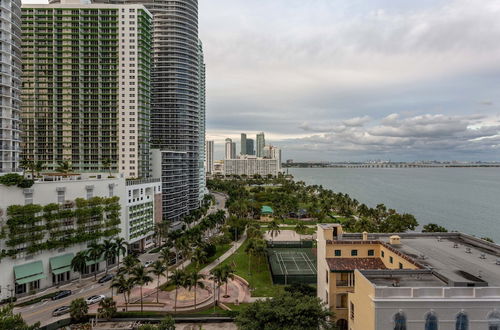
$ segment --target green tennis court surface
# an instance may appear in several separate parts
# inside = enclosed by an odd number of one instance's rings
[[[307,283],[316,283],[317,270],[316,267],[316,258],[311,249],[309,248],[276,248],[267,250],[268,256],[268,261],[270,265],[273,281],[276,284]]]

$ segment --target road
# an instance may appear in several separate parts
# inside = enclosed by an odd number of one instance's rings
[[[29,324],[33,324],[40,320],[42,326],[53,322],[60,319],[67,318],[69,313],[58,317],[52,317],[52,312],[57,308],[64,306],[69,306],[72,300],[79,298],[87,298],[93,295],[100,295],[111,296],[110,282],[99,284],[93,280],[93,277],[85,279],[81,283],[77,280],[60,287],[60,290],[73,290],[72,295],[55,301],[49,300],[21,308],[15,308],[14,313],[20,313],[25,321]],[[225,202],[226,198],[223,194],[213,193],[216,199],[216,204],[209,209],[208,213],[214,213],[221,209],[225,209]],[[143,263],[147,261],[154,261],[158,259],[159,253],[145,253],[139,256],[139,260]],[[102,271],[97,277],[98,279],[104,275]],[[54,289],[48,289],[46,293],[54,291]],[[115,273],[115,268],[109,273]]]

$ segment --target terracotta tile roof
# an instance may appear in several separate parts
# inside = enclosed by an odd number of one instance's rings
[[[327,263],[331,271],[351,271],[356,269],[361,270],[387,269],[384,264],[380,258],[326,258]]]

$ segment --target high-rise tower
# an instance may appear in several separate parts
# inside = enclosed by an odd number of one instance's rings
[[[21,74],[21,0],[10,0],[8,1],[0,1],[0,34],[1,38],[0,43],[1,54],[0,57],[0,64],[1,68],[0,73],[1,92],[0,99],[0,174],[19,171],[20,136]]]
[[[241,133],[241,137],[240,154],[242,155],[246,155],[247,153],[247,148],[246,150],[247,142],[247,135],[245,133]]]
[[[186,165],[183,170],[176,168],[166,182],[162,182],[164,190],[174,189],[178,192],[187,196],[187,205],[175,202],[170,203],[168,194],[163,194],[164,215],[168,208],[169,220],[179,219],[189,211],[195,209],[199,206],[200,188],[200,143],[204,144],[204,138],[200,138],[200,64],[198,30],[198,0],[93,0],[99,3],[129,4],[134,3],[144,5],[153,15],[154,28],[153,33],[152,109],[151,121],[152,135],[152,147],[159,149],[164,152],[174,152],[176,158],[183,158]],[[187,177],[187,185],[176,186],[185,177]],[[186,153],[183,157],[178,153]]]
[[[206,172],[209,173],[213,173],[214,165],[214,141],[212,140],[207,140],[205,145],[206,155],[205,160],[206,158],[205,166]]]
[[[199,201],[201,202],[204,196],[207,191],[206,186],[206,172],[209,172],[205,169],[206,155],[205,146],[206,116],[205,112],[206,108],[206,98],[205,93],[206,79],[205,75],[206,75],[202,42],[199,39],[199,82],[200,80],[199,89],[199,142],[198,144],[200,149],[198,154],[199,158],[198,160],[199,174]]]
[[[264,157],[264,151],[265,141],[265,137],[263,132],[256,134],[256,156],[259,157]]]
[[[27,5],[23,7],[23,103],[22,107],[23,131],[23,155],[28,159],[42,162],[47,170],[55,170],[59,162],[68,161],[77,172],[121,172],[127,177],[150,177],[150,92],[152,15],[141,5],[120,6],[101,4],[90,4],[86,1],[64,0],[60,4],[42,5]]]

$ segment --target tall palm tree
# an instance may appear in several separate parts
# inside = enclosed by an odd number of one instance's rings
[[[251,257],[254,253],[255,249],[255,238],[250,238],[245,248],[245,252],[248,256],[248,274],[252,273],[251,272]],[[248,230],[253,229],[253,227],[252,227]]]
[[[222,274],[223,274],[222,278],[222,282],[225,283],[225,293],[224,297],[228,297],[227,292],[229,279],[233,280],[235,271],[233,267],[231,265],[227,264],[222,266]]]
[[[214,300],[215,298],[215,288],[216,286],[218,290],[217,297],[217,301],[220,301],[220,287],[222,283],[223,275],[224,277],[222,267],[216,267],[210,271],[210,279],[214,281]]]
[[[301,222],[297,224],[294,229],[295,231],[299,236],[299,239],[302,246],[302,237],[300,235],[304,235],[306,233],[307,229],[306,225],[303,223]]]
[[[191,262],[195,264],[196,264],[196,269],[198,269],[200,265],[201,264],[205,263],[208,259],[207,257],[207,253],[203,250],[201,248],[197,248],[194,252],[191,258]]]
[[[72,258],[71,263],[71,269],[79,273],[79,281],[81,281],[82,275],[85,270],[87,261],[89,260],[87,255],[85,251],[80,251]]]
[[[110,286],[112,290],[115,289],[117,293],[123,293],[125,304],[126,311],[128,311],[128,306],[127,293],[131,291],[132,287],[131,286],[132,282],[127,280],[122,273],[119,275],[113,278]]]
[[[148,275],[148,271],[144,265],[138,264],[133,268],[131,273],[131,277],[136,284],[140,286],[141,312],[143,312],[143,286],[153,281],[153,279]]]
[[[111,170],[112,166],[112,162],[110,158],[105,158],[107,159],[103,159],[101,163],[103,164],[101,165],[109,171],[109,175],[111,178],[112,174]]]
[[[166,278],[168,282],[169,275],[169,271],[170,253],[170,249],[168,248],[164,248],[160,251],[159,255],[160,253],[159,260],[160,258],[165,265],[166,269]]]
[[[201,280],[205,279],[204,275],[199,273],[196,271],[192,271],[186,275],[186,282],[188,286],[189,291],[191,291],[191,288],[194,287],[194,310],[196,311],[197,305],[196,307],[197,301],[197,287],[199,287],[202,289],[206,288],[205,287],[205,283]]]
[[[120,254],[125,255],[127,252],[128,248],[128,244],[124,238],[120,237],[117,237],[114,242],[118,260],[118,270],[120,267]]]
[[[270,234],[273,244],[273,241],[274,237],[278,235],[280,233],[279,224],[274,220],[270,222],[268,226],[268,233]]]
[[[118,273],[125,274],[130,274],[132,270],[139,262],[139,260],[134,255],[130,254],[124,258],[122,263],[122,267],[119,268]]]
[[[177,305],[178,289],[179,287],[184,285],[185,283],[186,274],[184,270],[177,269],[175,270],[174,270],[171,276],[169,283],[175,286],[175,298],[174,307],[174,311],[175,313],[177,309]]]
[[[30,160],[26,158],[24,158],[20,161],[20,165],[19,165],[23,170],[23,176],[24,176],[26,171],[32,169],[33,161]]]
[[[32,169],[39,177],[41,170],[42,172],[45,166],[43,161],[36,161],[38,162],[34,162],[32,166],[34,167]]]
[[[160,277],[165,275],[165,271],[166,272],[168,267],[165,264],[162,260],[157,260],[150,266],[151,268],[149,272],[156,276],[157,276],[157,289],[156,296],[157,304],[159,301],[160,281]]]
[[[110,240],[104,240],[102,244],[101,245],[102,252],[106,262],[106,274],[108,273],[109,263],[109,259],[114,259],[117,253],[116,249],[116,245]]]
[[[92,242],[88,247],[87,253],[90,260],[94,261],[94,280],[96,280],[97,273],[98,263],[99,258],[101,257],[103,252],[102,250],[102,246],[96,242]]]

